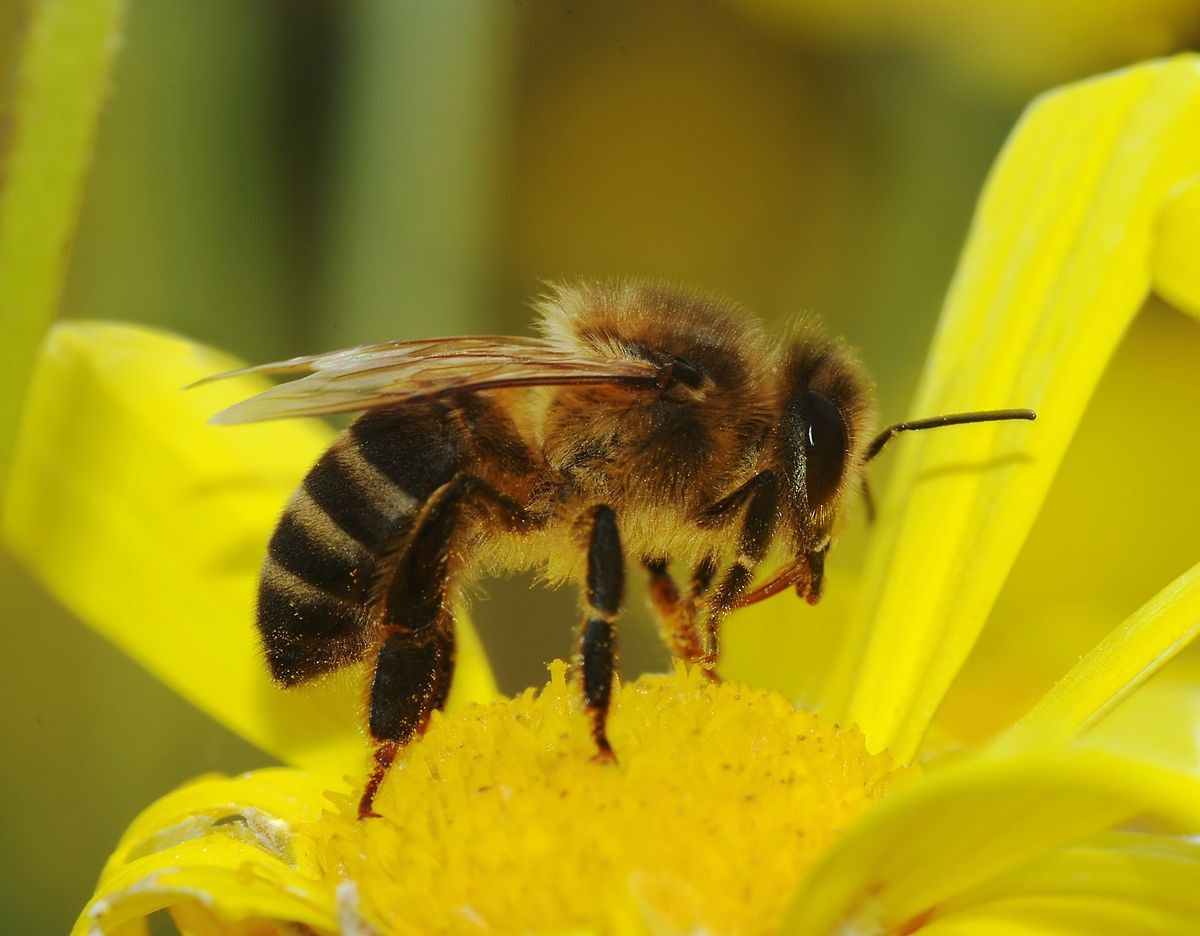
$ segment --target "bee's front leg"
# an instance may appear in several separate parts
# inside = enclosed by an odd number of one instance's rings
[[[778,479],[773,472],[767,471],[756,476],[749,484],[753,485],[738,538],[737,558],[721,580],[709,604],[709,610],[705,625],[707,639],[704,666],[714,677],[720,650],[720,626],[725,616],[736,607],[739,599],[753,579],[756,566],[766,554],[774,537],[777,524],[780,492]]]
[[[612,684],[617,661],[616,618],[623,600],[624,578],[624,563],[615,514],[609,506],[601,505],[591,509],[586,519],[588,524],[587,565],[585,584],[585,619],[580,633],[578,658],[585,707],[592,721],[592,731],[599,759],[615,760],[606,732],[606,721],[611,699]]]

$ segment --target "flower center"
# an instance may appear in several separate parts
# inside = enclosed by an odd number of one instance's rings
[[[437,718],[430,731],[395,763],[374,805],[384,818],[358,822],[348,799],[334,822],[322,821],[326,869],[346,879],[341,892],[364,921],[397,932],[563,931],[576,927],[615,931],[645,928],[670,931],[770,932],[811,863],[899,777],[887,755],[868,755],[860,733],[825,724],[816,715],[795,709],[779,695],[734,684],[713,685],[697,670],[642,678],[620,688],[609,721],[609,735],[620,761],[615,765],[596,762],[586,720],[560,661],[551,667],[551,682],[542,692]]]

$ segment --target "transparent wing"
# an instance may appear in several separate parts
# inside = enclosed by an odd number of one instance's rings
[[[268,389],[215,415],[213,423],[237,423],[365,410],[385,405],[431,398],[454,392],[488,390],[510,387],[600,383],[655,387],[661,367],[647,361],[585,356],[542,339],[487,336],[457,337],[383,343],[251,367],[206,378],[198,384],[250,373],[304,376]]]

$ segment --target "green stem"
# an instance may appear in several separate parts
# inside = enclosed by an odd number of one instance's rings
[[[316,346],[473,331],[482,327],[495,291],[499,197],[509,128],[504,123],[512,81],[513,4],[459,2],[398,3],[394,0],[365,0],[352,6],[348,78],[340,110],[346,121],[340,132],[325,321],[333,327],[313,341]]]
[[[21,45],[12,97],[8,104],[3,137],[7,145],[0,157],[0,434],[0,491],[4,488],[19,423],[21,406],[38,348],[57,305],[101,106],[110,88],[109,73],[118,46],[127,0],[33,0],[28,11],[27,30]]]

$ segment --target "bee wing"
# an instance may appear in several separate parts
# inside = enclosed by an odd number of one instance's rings
[[[383,343],[251,367],[203,379],[198,384],[250,373],[273,375],[302,374],[298,379],[278,385],[217,413],[213,423],[243,423],[273,419],[359,411],[386,405],[436,397],[453,392],[489,390],[511,387],[595,383],[655,386],[661,366],[641,360],[585,356],[544,339],[483,336],[460,337]]]

